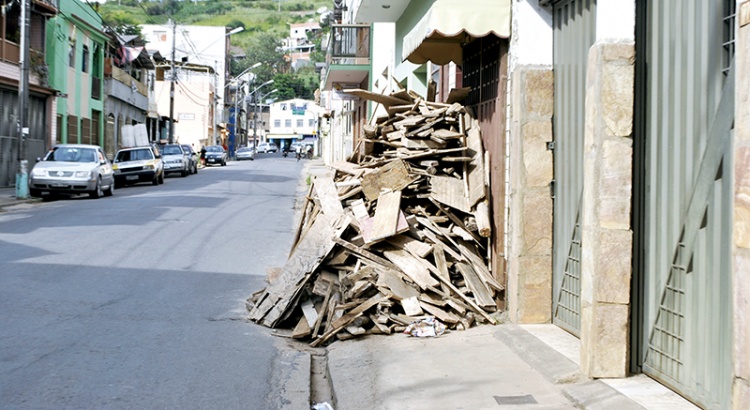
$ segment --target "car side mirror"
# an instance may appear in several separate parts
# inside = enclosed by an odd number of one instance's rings
[[[40,157],[36,157],[36,162],[41,162],[42,158]]]

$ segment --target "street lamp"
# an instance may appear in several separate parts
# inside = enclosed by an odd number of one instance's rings
[[[230,150],[229,154],[232,158],[234,151],[234,147],[235,143],[239,137],[238,131],[239,121],[239,89],[241,85],[241,77],[262,64],[257,62],[245,70],[235,77],[236,82],[235,93],[235,100],[233,136],[230,140],[230,144],[229,146]]]
[[[254,146],[257,150],[257,105],[258,100],[256,92],[263,87],[274,82],[273,80],[269,80],[255,88],[246,98],[252,96],[254,103],[254,125],[253,123],[254,129],[254,134],[253,136]],[[266,94],[267,95],[278,90],[275,89],[274,90]]]
[[[253,116],[253,133],[254,149],[257,149],[257,135],[257,128],[258,106],[258,102],[263,102],[267,96],[278,91],[278,89],[274,89],[264,94],[259,98],[255,97],[255,100]]]

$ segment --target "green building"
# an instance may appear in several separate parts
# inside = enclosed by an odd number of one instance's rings
[[[49,86],[59,91],[54,106],[56,123],[53,138],[55,143],[81,143],[103,145],[103,118],[104,100],[103,89],[104,64],[107,36],[104,32],[101,16],[87,4],[77,0],[61,1],[58,15],[47,22],[47,60],[49,67]]]

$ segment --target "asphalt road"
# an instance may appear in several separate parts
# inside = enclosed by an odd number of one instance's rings
[[[0,409],[271,409],[289,407],[291,392],[299,388],[297,356],[265,328],[245,320],[245,300],[250,294],[264,287],[267,270],[284,265],[292,239],[295,194],[304,188],[303,162],[273,154],[261,154],[255,161],[231,162],[226,167],[211,167],[185,178],[170,175],[162,186],[142,184],[116,190],[114,197],[98,199],[75,197],[34,204],[0,213]]]

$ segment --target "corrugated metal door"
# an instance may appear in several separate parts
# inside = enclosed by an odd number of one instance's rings
[[[583,187],[583,153],[584,139],[586,78],[588,53],[595,40],[596,0],[563,0],[553,3],[554,53],[554,117],[553,122],[554,178],[551,189],[554,199],[553,260],[553,323],[577,336],[580,332],[580,263],[581,249],[580,212]]]
[[[18,95],[17,91],[2,89],[0,93],[0,187],[6,187],[15,186],[17,169],[18,146],[17,123]],[[29,106],[28,119],[29,135],[26,141],[26,158],[28,162],[29,169],[33,166],[37,157],[44,156],[47,150],[45,137],[47,130],[45,97],[31,94],[29,98]]]
[[[635,174],[634,232],[636,237],[635,261],[634,314],[637,359],[644,372],[668,385],[704,408],[728,408],[730,403],[732,319],[731,304],[731,228],[732,178],[731,131],[734,115],[734,85],[732,63],[735,0],[659,0],[639,3],[638,18],[636,97]]]

